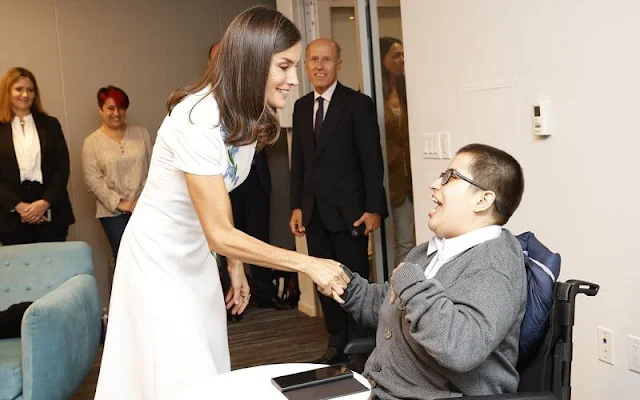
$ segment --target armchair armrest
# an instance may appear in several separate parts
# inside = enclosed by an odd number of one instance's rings
[[[44,399],[66,399],[75,391],[91,368],[98,349],[100,330],[100,316],[98,294],[95,278],[89,274],[81,274],[73,277],[60,286],[34,302],[27,310],[22,321],[22,349],[23,395],[25,399],[37,400]]]
[[[551,400],[556,400],[552,392],[531,392],[529,393],[513,393],[493,395],[471,396],[465,396],[461,399],[486,400]],[[444,399],[436,399],[439,400],[446,400]]]
[[[369,337],[359,338],[351,340],[345,347],[343,351],[345,354],[350,355],[358,354],[359,355],[365,354],[366,355],[370,354],[374,350],[376,343],[375,338]]]

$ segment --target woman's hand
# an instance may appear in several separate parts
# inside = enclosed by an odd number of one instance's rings
[[[225,298],[226,308],[227,310],[231,309],[232,315],[241,314],[246,308],[249,302],[250,296],[250,288],[245,273],[243,263],[239,261],[230,259],[228,257],[228,270],[231,281],[231,287]]]
[[[335,261],[327,259],[315,258],[312,257],[313,262],[305,268],[305,271],[310,278],[318,285],[318,290],[326,296],[331,297],[342,305],[344,302],[340,296],[343,294],[350,280],[339,263]]]
[[[45,200],[40,199],[31,203],[24,209],[24,213],[21,213],[21,220],[26,223],[32,224],[36,224],[42,222],[44,214],[50,207],[50,203]]]
[[[31,218],[28,219],[24,218],[28,215],[27,212],[29,210],[31,203],[24,202],[20,202],[15,206],[15,210],[20,216],[21,222],[24,223],[32,223],[27,221],[31,221]]]
[[[137,202],[137,200],[121,200],[116,208],[122,212],[128,213],[132,213],[134,209]]]

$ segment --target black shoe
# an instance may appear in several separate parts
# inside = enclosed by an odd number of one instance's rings
[[[231,314],[229,311],[227,314],[227,321],[230,322],[238,322],[242,321],[243,317],[241,314]]]
[[[348,361],[347,364],[348,368],[355,372],[362,374],[364,370],[365,365],[367,358],[366,356],[357,354],[355,354],[350,356]]]
[[[283,301],[277,297],[273,297],[268,300],[261,299],[256,297],[255,302],[256,306],[260,308],[273,308],[277,310],[292,310],[293,308],[291,305]]]
[[[342,351],[334,347],[329,347],[321,358],[311,361],[314,363],[321,364],[325,364],[332,365],[347,362],[348,358]]]

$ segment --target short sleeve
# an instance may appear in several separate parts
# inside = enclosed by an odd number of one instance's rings
[[[180,127],[173,126],[174,134],[172,144],[174,156],[173,164],[175,168],[190,174],[199,175],[222,175],[226,171],[227,165],[227,159],[226,148],[221,136],[220,127],[215,127],[192,124],[186,124]]]

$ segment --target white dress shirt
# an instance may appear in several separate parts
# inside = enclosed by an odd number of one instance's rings
[[[30,113],[29,115],[23,118],[24,126],[21,125],[19,116],[15,116],[12,122],[12,134],[14,147],[17,161],[20,173],[20,181],[35,181],[43,183],[43,177],[41,167],[41,151],[39,137],[33,117]]]
[[[427,279],[433,278],[441,267],[446,263],[465,251],[481,243],[500,237],[502,230],[501,226],[494,225],[489,226],[477,229],[457,237],[449,239],[445,239],[435,236],[431,239],[428,246],[427,255],[430,255],[437,251],[437,253],[431,260],[424,273]]]
[[[326,120],[326,115],[330,101],[337,85],[337,79],[330,87],[321,94],[314,90],[314,95],[313,118],[313,125],[315,128],[315,123],[316,113],[318,109],[318,103],[317,101],[318,97],[322,97],[324,99],[323,106],[323,116]]]

